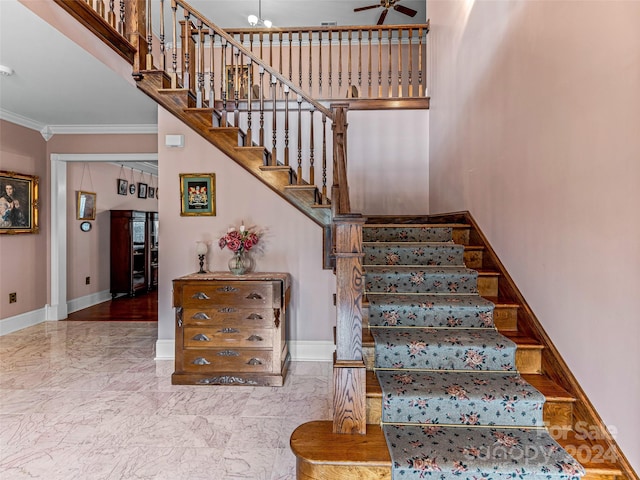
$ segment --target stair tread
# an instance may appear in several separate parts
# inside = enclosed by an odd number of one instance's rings
[[[390,479],[391,459],[388,447],[381,427],[377,425],[367,425],[367,432],[363,435],[336,434],[332,432],[333,426],[332,421],[313,421],[301,425],[292,433],[290,444],[294,455],[304,462],[317,465],[324,464],[354,466],[379,466],[389,468],[389,476],[384,478]],[[616,463],[607,458],[588,455],[582,464],[589,474],[612,475],[621,475],[622,471]],[[603,441],[580,440],[574,431],[565,431],[562,438],[556,438],[557,442],[566,449],[584,444],[591,446],[600,445],[606,452],[609,446]]]

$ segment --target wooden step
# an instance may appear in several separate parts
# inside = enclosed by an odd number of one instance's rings
[[[534,339],[518,332],[500,332],[516,343],[517,347],[515,356],[516,368],[522,374],[540,374],[542,371],[542,351],[544,347]],[[373,337],[370,331],[367,327],[363,327],[362,340],[362,345],[363,357],[367,370],[373,370],[375,361],[375,346]]]
[[[291,435],[290,446],[296,458],[297,480],[333,480],[337,479],[372,480],[391,480],[391,460],[382,429],[377,425],[368,425],[366,435],[333,434],[332,430],[333,426],[331,421],[312,421],[299,426]],[[613,480],[622,475],[622,471],[614,460],[607,456],[608,446],[603,440],[583,440],[574,431],[562,432],[556,440],[583,465],[586,471],[585,480]]]
[[[543,419],[546,426],[558,429],[570,429],[573,424],[573,406],[576,400],[565,390],[548,377],[541,375],[530,375],[522,375],[524,379],[545,396],[546,400],[543,410]],[[369,370],[366,374],[366,390],[367,424],[380,424],[382,417],[382,390],[377,377],[374,371]]]

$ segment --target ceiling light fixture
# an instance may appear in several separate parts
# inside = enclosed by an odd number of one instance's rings
[[[10,76],[14,74],[14,70],[13,69],[9,67],[4,65],[0,65],[0,75],[5,76]]]
[[[249,24],[253,27],[259,26],[263,26],[267,28],[272,28],[272,23],[270,20],[262,18],[261,7],[261,0],[259,0],[259,9],[258,16],[252,14],[248,16],[248,20]]]

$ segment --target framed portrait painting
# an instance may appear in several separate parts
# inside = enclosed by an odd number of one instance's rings
[[[198,216],[203,215],[216,216],[215,201],[215,174],[211,173],[202,173],[200,174],[180,174],[181,208],[181,216]],[[157,196],[157,188],[156,190],[156,198]]]
[[[120,195],[127,195],[128,189],[128,181],[125,179],[118,178],[120,179],[117,179],[117,185],[118,185],[117,189],[117,193]]]
[[[81,191],[77,191],[77,220],[95,220],[96,214],[96,201],[97,197],[96,193],[92,192]]]
[[[19,174],[14,172],[0,171],[0,234],[33,233],[39,233],[38,205],[39,201],[38,195],[39,185],[39,180],[38,176]]]
[[[138,198],[147,198],[147,191],[148,185],[145,183],[138,182]]]

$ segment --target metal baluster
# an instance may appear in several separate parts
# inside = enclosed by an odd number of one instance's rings
[[[222,38],[221,59],[221,95],[222,105],[221,120],[220,127],[228,127],[227,110],[227,97],[228,83],[227,81],[229,74],[226,69],[227,43],[226,39]]]
[[[341,89],[342,85],[342,30],[339,30],[338,33],[339,50],[338,71],[338,84],[339,90]]]
[[[390,28],[388,31],[388,97],[393,97],[392,82],[392,32]]]
[[[352,32],[350,29],[348,32],[348,88],[350,89],[352,85]]]
[[[372,30],[368,30],[368,73],[368,97],[371,98],[372,96]]]
[[[188,10],[184,10],[184,29],[183,44],[184,58],[183,79],[183,83],[182,87],[186,89],[190,89],[190,59],[189,49],[191,36],[190,17],[190,13]]]
[[[328,67],[329,71],[328,76],[329,98],[332,98],[332,32],[330,29],[328,32],[328,42],[329,46],[328,53]]]
[[[115,1],[113,0],[109,0],[109,10],[107,16],[107,21],[115,30],[116,26],[115,3]],[[149,19],[149,23],[147,25],[148,30],[151,31],[151,24]],[[148,7],[148,11],[151,12],[150,5]],[[150,12],[149,15],[150,17]],[[149,36],[151,35],[150,33]]]
[[[177,57],[178,53],[177,38],[177,5],[176,0],[172,0],[171,6],[172,12],[172,21],[173,33],[172,38],[173,42],[172,61],[171,84],[172,89],[177,89]]]
[[[315,148],[314,143],[314,114],[315,110],[312,104],[310,111],[310,155],[309,162],[310,160],[309,181],[309,185],[315,185],[315,175],[314,168],[315,156],[314,152]]]
[[[398,98],[403,98],[402,79],[402,72],[403,68],[402,55],[402,28],[399,28],[398,31],[398,85]]]
[[[311,31],[308,32],[309,50],[309,94],[312,94],[313,90],[312,85],[313,85],[312,62],[313,62],[312,57],[312,44],[313,38],[312,40],[313,32]]]
[[[252,89],[253,81],[253,62],[249,57],[247,66],[248,68],[248,81],[247,104],[247,128],[246,137],[249,143],[248,146],[253,146],[252,133],[252,113],[253,87]]]
[[[380,27],[378,30],[378,98],[382,98],[382,30]]]
[[[298,127],[298,140],[297,144],[298,152],[297,182],[298,186],[302,184],[302,132],[301,125],[302,121],[301,114],[301,109],[302,99],[301,95],[297,95],[298,111],[298,119],[297,123]]]
[[[302,31],[300,31],[299,33],[298,31],[299,47],[299,87],[302,88],[302,78],[303,74],[302,69]]]
[[[326,120],[327,122],[326,114],[323,113],[322,117],[323,129],[323,133],[322,162],[322,182],[321,199],[320,203],[324,205],[327,194],[327,144],[326,137],[327,139],[326,130]]]
[[[282,54],[283,46],[283,32],[279,32],[279,66],[278,71],[281,73],[285,72],[284,71],[283,64],[283,52]]]
[[[292,81],[292,40],[293,32],[290,31],[288,34],[289,52],[289,81]]]
[[[285,131],[284,140],[284,165],[289,167],[289,94],[290,92],[288,84],[284,86],[285,106],[285,114],[284,127]]]
[[[166,50],[165,41],[165,33],[164,10],[164,0],[160,0],[160,35],[159,35],[161,58],[160,59],[160,70],[164,72],[166,69],[166,59],[165,48]]]
[[[259,85],[260,99],[260,115],[259,122],[260,126],[259,133],[259,145],[264,147],[264,96],[263,87],[264,67],[261,65],[259,68],[259,73],[260,81]]]
[[[409,54],[408,69],[408,96],[413,97],[412,73],[413,58],[412,47],[412,38],[413,32],[412,28],[408,28],[408,50]]]
[[[418,96],[423,96],[423,30],[421,26],[418,31],[419,42],[418,61]]]
[[[359,30],[358,33],[358,86],[361,91],[362,81],[362,30]]]
[[[239,101],[240,97],[241,77],[241,70],[240,59],[239,57],[240,53],[239,49],[234,47],[235,60],[234,63],[235,72],[234,91],[234,126],[239,128]]]
[[[319,89],[318,93],[321,98],[322,94],[322,54],[323,48],[322,44],[323,38],[323,31],[319,29],[318,33],[319,43],[319,62],[318,73],[319,85]]]
[[[215,66],[214,51],[215,35],[213,30],[211,29],[209,30],[210,44],[210,61],[209,84],[209,107],[215,110],[215,91],[214,64]],[[212,111],[212,125],[216,126],[215,125],[215,115]]]
[[[151,0],[147,0],[147,9],[146,13],[147,19],[147,43],[146,66],[146,70],[153,70],[152,41],[153,40],[152,31]],[[110,0],[110,10],[108,13],[109,23],[115,26],[115,16],[113,13],[113,0]]]
[[[198,50],[197,75],[197,81],[196,104],[197,108],[203,108],[204,90],[204,45],[202,33],[202,29],[203,25],[202,20],[198,19],[197,22],[197,33],[198,39],[196,45]]]
[[[120,0],[120,20],[118,26],[118,32],[122,35],[124,36],[126,31],[125,12],[125,0]],[[162,12],[162,16],[164,12],[164,7],[161,7]],[[164,0],[161,0],[161,4],[162,2]]]
[[[271,163],[273,166],[277,166],[277,147],[276,149],[277,141],[277,106],[276,97],[277,77],[271,74],[272,108],[273,113],[272,118],[272,150],[271,154],[272,158]]]

